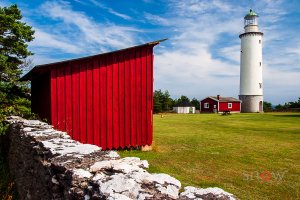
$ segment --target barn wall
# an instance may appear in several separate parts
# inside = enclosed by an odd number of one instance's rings
[[[100,146],[104,149],[114,149],[134,146],[151,145],[152,141],[153,74],[153,46],[146,46],[128,50],[77,61],[72,61],[63,65],[58,65],[51,68],[51,122],[54,127],[60,130],[65,131],[74,139],[84,143],[94,144]]]
[[[201,110],[201,112],[213,112],[214,106],[215,105],[216,105],[216,109],[218,109],[218,102],[213,100],[214,99],[208,98],[205,99],[200,102]],[[204,108],[204,103],[209,103],[209,108]]]
[[[35,77],[36,78],[32,79],[31,86],[31,108],[33,113],[39,114],[40,118],[49,120],[50,118],[50,73],[44,73],[43,75]]]

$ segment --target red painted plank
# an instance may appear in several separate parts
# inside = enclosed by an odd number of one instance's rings
[[[93,65],[93,106],[94,104],[93,118],[94,124],[93,122],[94,128],[94,141],[93,143],[98,146],[100,146],[100,101],[99,97],[100,93],[100,88],[99,67],[98,60],[94,60]]]
[[[70,65],[69,65],[65,67],[65,96],[66,114],[66,130],[69,135],[73,138],[72,117],[72,90],[71,83],[72,85],[71,78],[71,69]]]
[[[105,68],[106,63],[104,59],[102,59],[100,65],[100,117],[101,137],[101,146],[103,150],[106,150],[107,148],[107,114],[106,109],[107,111],[106,105],[107,107],[107,100],[106,102],[107,97],[106,86],[106,79],[107,73],[106,66]]]
[[[51,71],[51,118],[50,123],[55,127],[53,128],[57,129],[57,83],[56,68],[53,68]]]
[[[113,73],[112,69],[113,65],[112,60],[112,56],[108,56],[107,59],[107,97],[107,118],[106,116],[107,124],[107,147],[108,149],[112,149],[113,145],[113,123],[112,125],[113,119],[113,106],[112,101],[113,101],[112,97],[113,93],[112,92],[113,82],[112,77],[113,79]]]
[[[119,67],[117,54],[116,56],[114,53],[113,58],[113,98],[113,148],[117,149],[118,147],[119,149]]]
[[[141,107],[142,113],[142,145],[146,145],[146,141],[147,125],[147,102],[146,85],[147,87],[146,78],[147,78],[146,75],[147,55],[147,51],[146,48],[142,48],[142,53],[141,57],[142,61],[142,76],[141,74],[142,83],[141,81],[142,87],[142,94],[141,92],[142,98],[142,109]]]
[[[146,68],[147,74],[146,72],[147,80],[147,108],[146,112],[147,116],[146,124],[147,122],[146,139],[146,143],[147,145],[151,145],[152,141],[152,129],[151,131],[152,123],[152,97],[153,93],[152,88],[152,48],[154,47],[148,47],[147,50],[147,64]]]
[[[130,147],[130,139],[131,135],[130,131],[130,127],[131,115],[130,117],[131,112],[131,108],[130,104],[131,96],[130,79],[131,79],[130,72],[130,55],[128,50],[124,55],[125,55],[125,94],[125,145],[126,147]]]
[[[120,147],[123,148],[125,147],[125,107],[125,93],[124,95],[125,90],[124,85],[125,87],[125,64],[124,55],[120,54],[119,57],[119,133]]]
[[[57,69],[57,109],[58,119],[57,128],[62,131],[65,131],[66,126],[65,125],[66,121],[65,110],[66,110],[65,103],[65,74],[64,69],[65,68],[61,67]]]
[[[73,63],[72,70],[72,114],[73,122],[72,126],[73,130],[73,139],[79,141],[80,139],[80,120],[79,107],[80,109],[79,102],[79,94],[80,84],[79,80],[80,68],[78,65],[78,63]]]
[[[151,138],[150,136],[151,141],[151,145],[153,141],[153,117],[154,101],[154,96],[153,98],[154,92],[154,59],[153,46],[151,49],[151,93],[152,91],[151,96],[151,123],[150,130]]]
[[[80,127],[80,133],[79,131],[80,138],[80,142],[85,143],[87,143],[86,133],[87,129],[87,87],[87,79],[86,81],[87,75],[86,64],[82,62],[80,64],[79,83],[80,81],[79,90],[79,107],[80,105],[79,111],[80,121],[79,119]]]
[[[130,115],[131,123],[130,129],[131,135],[131,144],[133,147],[137,146],[137,142],[136,125],[137,125],[136,120],[136,69],[135,56],[135,52],[133,49],[130,54],[130,80],[131,96],[131,100],[130,105],[131,111]]]
[[[142,106],[141,97],[142,89],[141,80],[142,82],[141,76],[142,71],[141,60],[140,55],[141,57],[141,53],[140,49],[137,49],[136,52],[136,109],[137,125],[136,123],[137,131],[137,142],[138,146],[141,146],[142,144],[142,126],[141,128],[142,124]]]
[[[94,91],[93,84],[94,86],[93,81],[94,81],[93,76],[93,67],[92,62],[88,61],[90,62],[86,62],[87,66],[87,78],[86,76],[87,82],[87,89],[86,87],[87,93],[87,123],[87,130],[86,135],[87,139],[87,143],[92,144],[94,144],[94,140],[93,123],[94,122],[93,115],[93,109],[94,111],[93,102],[93,89]]]

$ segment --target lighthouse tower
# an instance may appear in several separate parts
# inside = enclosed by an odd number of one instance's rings
[[[258,22],[258,15],[254,11],[250,9],[249,13],[244,17],[244,32],[238,36],[241,40],[241,45],[240,68],[240,87],[239,98],[242,102],[241,107],[241,112],[263,112],[263,89],[262,66],[262,39],[263,33],[259,31]]]

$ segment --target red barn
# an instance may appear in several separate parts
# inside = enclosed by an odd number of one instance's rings
[[[28,74],[21,78],[21,80],[31,80],[32,104],[32,111],[38,114],[41,118],[46,119],[58,130],[65,131],[74,139],[84,143],[94,144],[106,149],[113,149],[142,146],[152,144],[152,132],[153,128],[152,123],[153,93],[153,47],[163,40],[160,40],[129,48],[102,54],[54,63],[47,64],[34,67]]]
[[[200,101],[200,111],[204,113],[215,113],[227,111],[234,112],[240,112],[241,108],[241,101],[238,99],[230,97],[222,97],[219,95],[215,96],[210,96]]]

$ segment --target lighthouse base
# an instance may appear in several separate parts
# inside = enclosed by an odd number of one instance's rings
[[[239,95],[239,99],[242,101],[241,106],[241,112],[244,113],[250,113],[263,112],[263,96],[261,95]]]

